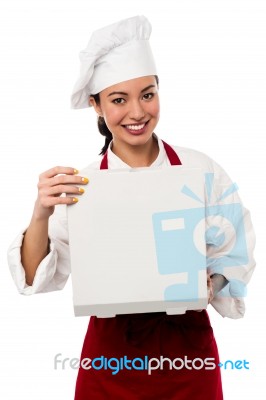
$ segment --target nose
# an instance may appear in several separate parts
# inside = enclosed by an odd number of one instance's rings
[[[142,120],[145,115],[145,111],[140,101],[138,99],[137,101],[131,102],[129,112],[129,117],[134,120],[138,121]]]

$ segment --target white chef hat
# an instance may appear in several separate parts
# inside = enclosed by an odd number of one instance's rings
[[[80,69],[80,75],[74,86],[71,97],[71,107],[77,109],[89,107],[88,97],[92,94],[96,94],[108,87],[121,82],[143,76],[156,75],[156,69],[151,49],[149,43],[149,39],[151,32],[151,25],[145,16],[136,16],[134,17],[122,20],[116,23],[94,31],[86,48],[79,53],[80,60],[81,64]]]

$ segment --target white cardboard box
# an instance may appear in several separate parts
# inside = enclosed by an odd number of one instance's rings
[[[113,170],[100,170],[84,169],[80,174],[89,178],[89,183],[84,194],[80,196],[77,204],[67,208],[72,276],[74,310],[76,316],[93,315],[100,317],[109,317],[121,314],[165,311],[169,314],[179,314],[191,309],[202,309],[207,307],[206,249],[205,240],[205,203],[204,176],[202,171],[197,169],[187,169],[180,165],[163,168],[144,168]],[[184,192],[184,186],[192,191],[198,197],[189,196]]]

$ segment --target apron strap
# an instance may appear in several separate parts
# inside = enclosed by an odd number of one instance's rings
[[[101,162],[100,167],[101,171],[103,169],[108,169],[108,160],[107,156],[108,150],[107,150],[103,157]]]
[[[172,165],[182,165],[182,164],[178,156],[172,147],[162,140],[162,142],[163,144],[169,160],[171,164]],[[107,155],[108,151],[107,150],[103,157],[100,165],[100,169],[108,169],[108,159]]]
[[[182,164],[177,154],[172,147],[162,140],[163,144],[169,160],[172,166],[173,165],[182,165]]]

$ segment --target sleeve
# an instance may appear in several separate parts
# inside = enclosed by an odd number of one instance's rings
[[[29,295],[37,293],[43,293],[63,289],[66,283],[70,273],[70,261],[68,241],[68,236],[66,212],[66,206],[60,205],[55,207],[55,211],[49,220],[49,229],[50,251],[46,257],[41,262],[37,268],[33,283],[31,286],[27,285],[25,279],[25,272],[21,262],[21,247],[23,240],[25,231],[23,231],[17,236],[8,249],[8,262],[11,274],[17,288],[20,294]]]
[[[206,212],[206,233],[207,255],[207,270],[210,275],[216,274],[220,274],[224,276],[228,282],[225,287],[216,294],[211,303],[214,308],[224,317],[234,318],[234,319],[243,317],[245,312],[245,306],[244,299],[247,293],[246,287],[253,273],[255,267],[255,263],[253,255],[255,244],[255,235],[253,229],[249,211],[244,207],[238,194],[238,189],[236,184],[232,182],[224,170],[217,164],[213,160],[212,165],[213,172],[205,174],[206,186],[206,197],[207,201]]]

